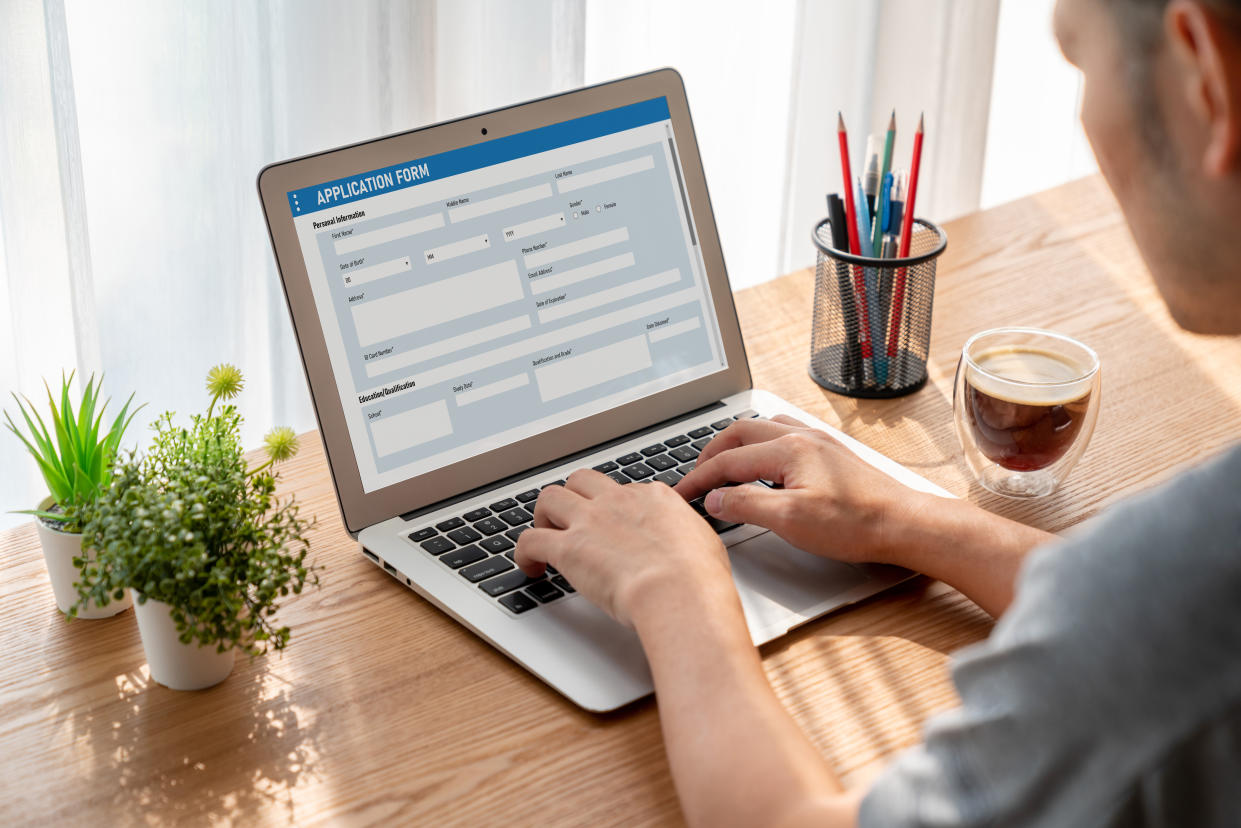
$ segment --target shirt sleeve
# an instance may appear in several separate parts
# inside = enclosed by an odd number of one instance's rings
[[[900,756],[879,777],[863,800],[858,820],[861,826],[1036,826],[1106,824],[1137,781],[1176,742],[1234,703],[1241,693],[1241,641],[1241,496],[1241,452],[1234,452],[1211,467],[1185,476],[1160,491],[1129,501],[1060,542],[1033,551],[1024,564],[1015,601],[987,640],[962,651],[951,668],[962,706],[929,720],[922,743]]]

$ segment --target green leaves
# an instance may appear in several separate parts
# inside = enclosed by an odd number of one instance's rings
[[[59,513],[30,511],[37,516],[66,523],[68,531],[80,531],[82,512],[111,481],[113,464],[123,436],[139,407],[130,412],[133,396],[128,399],[106,433],[100,434],[104,413],[110,401],[99,402],[102,383],[92,375],[85,388],[76,414],[70,399],[70,389],[74,376],[72,372],[68,377],[62,376],[59,407],[50,389],[46,384],[50,429],[29,399],[13,396],[25,425],[25,434],[20,430],[6,409],[4,413],[7,428],[20,439],[37,464],[55,503],[60,509]]]
[[[109,486],[98,498],[83,525],[83,548],[96,550],[95,561],[79,560],[82,571],[78,598],[95,600],[128,586],[171,606],[173,620],[183,641],[215,646],[221,651],[235,646],[255,656],[288,645],[289,628],[274,626],[271,620],[284,596],[318,582],[316,570],[306,562],[310,547],[305,536],[313,524],[301,518],[293,498],[283,502],[275,496],[276,476],[268,464],[248,471],[240,440],[241,417],[231,403],[212,413],[220,396],[214,396],[207,415],[194,415],[188,428],[174,425],[171,411],[156,418],[152,448],[143,458],[131,453],[118,461]]]

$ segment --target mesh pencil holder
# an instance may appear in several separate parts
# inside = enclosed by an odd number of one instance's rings
[[[819,385],[839,394],[865,398],[890,398],[912,393],[925,385],[937,257],[946,249],[947,237],[941,228],[923,219],[914,219],[909,257],[880,259],[852,255],[833,247],[830,218],[817,223],[812,236],[817,253],[809,374]]]

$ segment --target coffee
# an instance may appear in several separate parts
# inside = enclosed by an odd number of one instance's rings
[[[1012,471],[1036,471],[1047,467],[1061,458],[1077,438],[1090,406],[1091,386],[1090,368],[1061,353],[1027,346],[1003,346],[985,350],[972,358],[973,365],[965,365],[965,414],[981,452],[992,462]]]

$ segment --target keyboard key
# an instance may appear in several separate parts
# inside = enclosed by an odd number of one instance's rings
[[[519,614],[536,608],[538,604],[523,593],[518,592],[500,598],[499,602],[515,614]]]
[[[411,541],[418,542],[424,541],[436,535],[436,531],[434,527],[426,527],[412,533],[408,536]]]
[[[690,462],[680,466],[676,469],[677,473],[683,476],[688,475],[690,471],[694,470],[696,463],[694,462]]]
[[[541,581],[532,585],[526,589],[526,593],[536,598],[543,603],[548,603],[561,597],[565,594],[559,588],[547,581]]]
[[[473,524],[473,528],[487,535],[493,535],[504,531],[509,528],[508,525],[493,517],[487,517]]]
[[[556,575],[550,579],[551,582],[566,592],[572,593],[576,591],[563,575]]]
[[[442,536],[438,536],[421,543],[421,546],[424,550],[433,555],[439,555],[456,547],[450,540]]]
[[[707,513],[703,502],[703,498],[699,497],[689,503],[718,535],[741,524],[723,521],[713,517]]]
[[[475,522],[491,514],[490,510],[484,507],[479,508],[468,512],[463,515],[464,520],[471,523]]]
[[[566,481],[562,479],[550,482],[542,487],[544,489],[548,488],[552,486],[564,486]]]
[[[531,528],[530,525],[516,527],[505,532],[504,535],[515,543],[523,532]]]
[[[691,446],[679,446],[670,451],[668,454],[679,462],[683,463],[693,461],[697,458],[699,451]]]
[[[674,468],[679,463],[667,454],[663,454],[647,458],[646,464],[656,471],[659,472]]]
[[[503,521],[511,526],[517,526],[531,521],[533,516],[525,509],[518,507],[514,507],[501,513],[499,516]]]
[[[652,476],[654,473],[650,467],[643,463],[637,462],[622,469],[623,473],[633,480],[641,480]]]
[[[495,554],[514,548],[514,542],[508,538],[502,535],[496,535],[485,538],[478,543],[479,546],[490,553]]]
[[[721,431],[728,427],[733,422],[732,418],[727,418],[712,423],[711,426],[715,431]]]
[[[638,462],[642,460],[642,455],[635,452],[631,452],[615,459],[619,465],[624,466],[630,465]]]
[[[460,569],[459,574],[475,583],[510,570],[514,568],[514,564],[504,557],[500,555]]]
[[[516,496],[517,500],[522,503],[528,503],[538,499],[539,493],[539,489],[532,489],[521,493]]]
[[[686,435],[678,435],[664,441],[664,445],[669,448],[674,448],[689,442],[690,438]]]
[[[532,579],[527,576],[518,568],[499,576],[483,582],[479,585],[482,590],[493,597],[499,596],[516,589],[535,583],[539,579]]]
[[[733,419],[736,420],[755,418],[759,417],[759,413],[751,409],[746,409],[734,415]]]
[[[488,558],[488,554],[476,545],[469,545],[449,552],[441,556],[440,560],[453,569],[458,569],[469,564]]]
[[[619,472],[614,472],[607,475],[614,481],[622,485],[628,484],[632,482],[629,478]]]
[[[442,532],[447,532],[465,525],[465,523],[463,519],[459,517],[454,517],[436,524],[435,528]]]
[[[517,507],[518,503],[514,498],[507,498],[490,505],[490,508],[493,512],[498,513]]]
[[[710,443],[712,438],[708,437],[705,437],[694,441],[691,445],[695,450],[700,451],[707,445]]]
[[[703,427],[697,428],[688,432],[688,436],[695,439],[704,437],[713,434],[713,429],[707,425]]]
[[[448,537],[456,543],[460,545],[465,545],[478,540],[483,536],[480,533],[467,526],[448,533]]]
[[[649,457],[662,453],[666,450],[663,444],[655,444],[642,449],[640,453],[644,456]]]
[[[674,486],[682,479],[682,475],[681,475],[675,471],[668,470],[654,476],[653,480],[663,483],[670,486]]]
[[[602,473],[607,473],[615,471],[619,468],[617,463],[612,461],[607,461],[593,467],[593,469]]]

